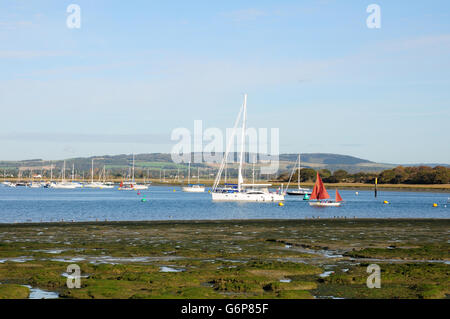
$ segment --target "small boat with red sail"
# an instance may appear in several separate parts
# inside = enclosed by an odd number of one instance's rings
[[[340,206],[343,200],[339,193],[337,189],[336,188],[336,193],[335,200],[333,201],[328,200],[330,197],[325,187],[321,178],[320,177],[319,173],[317,173],[317,176],[314,188],[309,201],[310,206],[325,207],[336,207]]]

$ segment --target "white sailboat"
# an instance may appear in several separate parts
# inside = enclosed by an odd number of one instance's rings
[[[100,188],[101,184],[98,182],[94,182],[94,159],[92,159],[91,162],[91,179],[90,183],[88,183],[84,184],[84,187],[87,188]]]
[[[212,201],[226,201],[261,202],[267,202],[284,201],[284,193],[269,192],[269,188],[272,184],[254,184],[256,183],[248,184],[244,183],[242,171],[244,162],[245,142],[246,115],[247,101],[247,94],[245,94],[243,105],[239,113],[235,123],[232,135],[228,143],[225,155],[223,159],[215,180],[211,194],[212,194]],[[241,114],[243,118],[242,123],[241,142],[240,159],[238,173],[238,185],[232,185],[228,184],[224,187],[219,187],[220,179],[230,151],[231,143],[233,142],[237,127],[241,117]]]
[[[114,188],[114,183],[110,182],[106,182],[106,169],[104,164],[103,169],[101,176],[100,174],[99,179],[98,181],[94,181],[94,159],[92,159],[91,164],[91,179],[90,183],[88,183],[84,184],[84,187],[89,188],[107,189],[111,189]],[[100,181],[101,178],[103,178],[103,181]]]
[[[59,189],[74,189],[80,187],[75,183],[71,182],[67,182],[65,179],[65,171],[66,169],[65,162],[64,160],[63,168],[61,176],[61,182],[53,183],[50,184],[51,189],[52,188]]]
[[[16,186],[16,184],[11,182],[5,181],[1,183],[6,187],[11,187],[15,188]]]
[[[38,188],[42,187],[42,183],[40,182],[35,182],[33,179],[33,170],[31,170],[30,173],[30,181],[28,185],[28,187],[33,188]]]
[[[197,180],[197,184],[190,184],[190,165],[191,163],[189,161],[188,168],[188,186],[186,186],[182,187],[182,191],[185,192],[192,192],[197,193],[206,191],[204,185],[199,184],[199,171],[198,169]]]
[[[135,169],[135,157],[133,153],[132,169],[131,172],[131,181],[125,182],[121,182],[119,186],[118,190],[144,190],[148,189],[149,186],[148,185],[138,184],[135,182],[135,173],[134,175]]]
[[[74,188],[82,188],[83,186],[84,185],[80,182],[75,181],[75,175],[74,164],[73,162],[72,169],[72,179],[71,183],[76,187]]]
[[[311,195],[312,191],[311,190],[306,188],[302,188],[300,184],[300,178],[301,164],[301,160],[300,155],[299,153],[296,165],[298,161],[298,168],[297,166],[298,172],[297,187],[298,188],[293,190],[287,191],[288,196],[289,195],[298,196]],[[295,170],[295,167],[291,174],[288,184],[288,187]],[[285,188],[288,189],[288,188],[289,187]]]
[[[107,182],[106,179],[106,168],[104,164],[102,173],[103,181],[101,182],[99,182],[99,188],[102,189],[110,189],[114,188],[114,183],[112,182]]]

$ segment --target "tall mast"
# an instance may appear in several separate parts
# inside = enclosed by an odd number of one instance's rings
[[[225,166],[225,185],[227,182],[227,166]]]
[[[244,94],[243,116],[242,132],[241,137],[241,144],[240,159],[238,177],[238,190],[240,193],[241,189],[241,185],[243,182],[242,169],[244,157],[245,145],[245,132],[246,116],[246,112],[247,94]]]
[[[298,164],[299,162],[298,167],[298,187],[300,190],[300,172],[301,168],[300,159],[300,153],[298,156]]]
[[[255,184],[255,163],[253,163],[252,168],[252,184]],[[254,187],[253,185],[252,187]]]
[[[200,167],[198,167],[197,180],[197,184],[201,184],[199,183],[200,181],[199,177],[200,171]]]
[[[133,152],[132,168],[132,181],[134,184],[135,178],[135,157]]]
[[[190,163],[189,161],[188,168],[188,184],[190,184]]]
[[[65,180],[65,159],[63,163],[63,168],[61,181],[64,182]]]
[[[94,175],[94,167],[93,169],[94,165],[94,159],[92,159],[91,166],[91,183],[93,183]]]
[[[52,181],[53,177],[53,163],[51,160],[51,166],[50,179],[50,183]]]
[[[73,162],[72,171],[72,183],[74,180],[74,164]]]

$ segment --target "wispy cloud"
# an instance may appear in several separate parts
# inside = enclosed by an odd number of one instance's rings
[[[49,51],[27,50],[0,50],[0,58],[17,59],[27,59],[38,58],[49,57],[68,56],[73,54],[73,53],[66,51]]]
[[[38,142],[69,143],[96,143],[121,144],[126,143],[149,144],[168,144],[174,142],[170,140],[170,136],[165,134],[93,134],[71,133],[66,133],[56,132],[52,133],[32,132],[25,132],[21,133],[14,133],[0,134],[0,141],[15,141]]]
[[[395,43],[386,44],[386,48],[397,50],[409,50],[425,48],[426,49],[432,49],[436,47],[443,47],[450,48],[450,34],[440,34],[436,35],[431,35],[423,36],[401,40]]]
[[[268,12],[254,8],[250,8],[248,9],[237,10],[230,12],[226,12],[222,14],[224,16],[232,19],[237,22],[248,21],[252,21],[257,19],[261,17],[268,16]]]
[[[33,27],[34,23],[31,21],[21,20],[19,21],[0,21],[0,30],[16,30],[22,28],[28,28]]]

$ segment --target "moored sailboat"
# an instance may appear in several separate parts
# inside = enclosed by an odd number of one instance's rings
[[[61,174],[61,182],[53,183],[50,184],[50,188],[61,189],[73,189],[77,188],[82,187],[82,185],[73,181],[73,169],[72,172],[72,182],[67,182],[65,178],[65,175],[66,165],[64,160],[63,167]]]
[[[299,153],[297,161],[298,163],[298,169],[297,167],[298,172],[297,185],[297,189],[291,190],[287,190],[287,194],[293,196],[298,196],[303,195],[301,196],[308,195],[304,198],[306,199],[310,198],[308,196],[312,193],[310,189],[304,188],[301,187],[300,182],[300,176],[301,166],[300,155]],[[288,184],[289,185],[291,179],[294,173],[295,167],[291,174]]]
[[[121,182],[119,186],[118,190],[146,190],[150,187],[148,185],[142,184],[137,184],[135,181],[135,157],[133,153],[132,167],[131,170],[131,180],[127,182]]]
[[[245,144],[246,113],[247,95],[246,93],[244,96],[244,102],[235,123],[232,136],[229,141],[224,158],[223,159],[215,180],[211,194],[213,201],[233,201],[256,202],[267,202],[284,201],[284,195],[282,192],[278,193],[268,191],[271,184],[255,184],[257,183],[248,184],[244,183],[243,175],[242,171],[243,171]],[[243,117],[241,135],[241,142],[240,159],[238,173],[238,182],[236,186],[231,187],[219,187],[219,183],[229,155],[231,144],[234,138],[238,123],[240,122],[241,114]]]
[[[318,172],[317,171],[317,176],[314,188],[309,201],[310,206],[323,207],[336,207],[340,206],[342,201],[343,201],[337,189],[336,188],[336,193],[335,200],[333,201],[328,200],[330,197],[328,193]]]
[[[100,182],[94,182],[94,159],[92,159],[91,162],[91,179],[90,183],[88,183],[84,184],[84,187],[87,188],[100,188],[101,186]]]
[[[206,191],[204,185],[199,184],[199,170],[198,168],[197,180],[197,184],[190,184],[190,163],[189,161],[188,168],[188,186],[186,186],[182,187],[182,191],[185,192],[192,192],[197,193]]]

